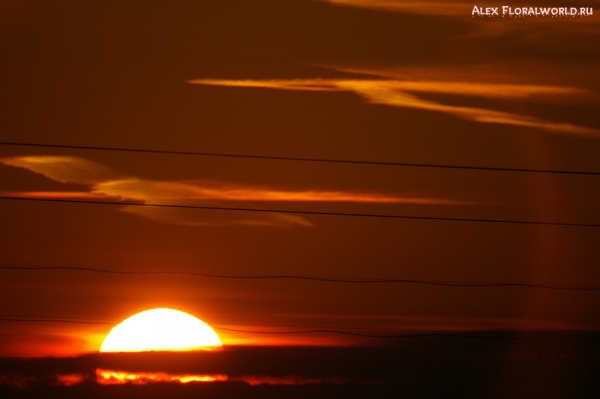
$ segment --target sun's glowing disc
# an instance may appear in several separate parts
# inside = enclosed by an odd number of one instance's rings
[[[214,349],[222,345],[220,339],[210,326],[195,317],[180,311],[163,308],[158,308],[145,311],[130,317],[113,328],[105,339],[99,352],[130,352],[153,351],[184,351]]]

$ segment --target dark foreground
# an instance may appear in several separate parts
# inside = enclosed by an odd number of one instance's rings
[[[419,398],[600,398],[600,336],[596,334],[509,334],[505,332],[456,336],[433,336],[404,338],[391,345],[371,347],[229,347],[220,352],[187,353],[93,354],[72,358],[0,359],[0,398],[259,398],[353,398],[394,397]],[[168,376],[221,376],[219,381],[182,383]],[[127,384],[109,376],[118,371],[123,375],[145,376]],[[169,382],[150,382],[154,376],[161,376]]]

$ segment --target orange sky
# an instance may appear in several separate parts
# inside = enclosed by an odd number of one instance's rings
[[[472,18],[473,4],[461,1],[263,0],[257,3],[212,1],[122,1],[110,7],[101,1],[7,1],[0,3],[0,50],[3,55],[0,118],[0,141],[306,158],[600,172],[600,104],[598,14],[575,18]],[[327,163],[0,145],[0,196],[41,199],[108,200],[124,203],[114,206],[1,199],[0,265],[50,266],[137,271],[178,271],[211,274],[290,275],[343,278],[387,278],[459,282],[508,282],[553,285],[600,286],[600,228],[562,227],[211,210],[128,207],[126,203],[162,204],[473,219],[499,219],[600,224],[599,176],[548,174]],[[599,328],[598,293],[518,287],[465,288],[410,284],[353,284],[316,281],[228,279],[183,275],[102,274],[77,270],[0,270],[0,320],[0,356],[69,355],[96,350],[111,326],[141,310],[159,307],[179,308],[221,328],[281,332],[324,327],[346,331],[595,330]],[[331,334],[276,335],[227,332],[218,332],[230,344],[350,345],[357,339]],[[54,318],[104,324],[49,322],[38,318]],[[532,6],[558,4],[555,0],[531,2]]]

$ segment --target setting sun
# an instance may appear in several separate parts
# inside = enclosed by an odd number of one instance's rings
[[[115,326],[106,337],[99,352],[130,352],[153,351],[183,351],[212,349],[222,346],[220,339],[210,326],[195,317],[180,311],[162,308],[145,311],[132,316]]]

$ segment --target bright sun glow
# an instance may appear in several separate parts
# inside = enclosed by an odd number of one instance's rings
[[[183,351],[212,349],[222,346],[220,339],[210,326],[195,317],[180,311],[162,308],[145,311],[130,317],[113,328],[105,339],[99,352],[130,352],[153,351]]]

